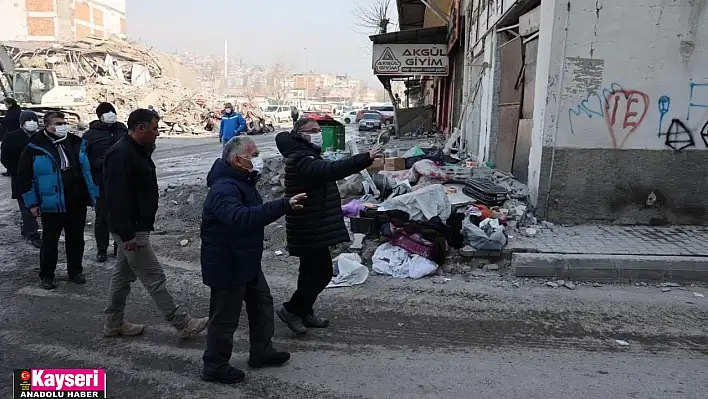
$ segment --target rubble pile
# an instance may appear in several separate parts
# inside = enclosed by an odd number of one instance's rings
[[[195,74],[168,55],[114,36],[107,39],[90,36],[76,41],[53,45],[49,47],[30,50],[18,47],[6,47],[16,65],[23,67],[46,68],[54,70],[59,78],[74,80],[83,85],[86,93],[85,105],[73,107],[83,120],[93,120],[96,104],[104,101],[111,102],[116,106],[120,118],[125,119],[134,108],[151,106],[162,116],[161,131],[171,133],[199,133],[205,131],[205,127],[215,109],[220,109],[222,104],[217,103],[214,94],[198,93],[199,87]]]

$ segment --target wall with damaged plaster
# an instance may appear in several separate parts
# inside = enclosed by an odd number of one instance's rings
[[[614,1],[570,1],[569,29],[566,39],[562,31],[555,30],[555,41],[566,48],[565,58],[553,58],[555,75],[550,78],[562,85],[560,114],[549,113],[548,117],[558,119],[558,131],[554,133],[556,147],[668,150],[707,149],[708,142],[702,141],[701,132],[708,138],[708,3],[704,0],[656,0]],[[558,5],[562,7],[569,2],[559,1]]]

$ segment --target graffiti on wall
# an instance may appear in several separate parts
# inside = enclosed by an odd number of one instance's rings
[[[648,95],[642,91],[635,89],[625,89],[618,83],[613,83],[609,87],[589,92],[586,97],[577,104],[569,108],[568,113],[571,134],[575,134],[574,122],[581,118],[598,119],[603,120],[613,147],[617,149],[622,149],[628,139],[645,121],[651,109],[650,105],[652,101]],[[655,102],[658,112],[658,136],[665,146],[679,152],[688,148],[696,147],[700,139],[708,149],[708,82],[704,83],[690,81],[687,100],[687,109],[672,109],[672,101],[669,95],[661,95]]]
[[[675,151],[680,152],[686,148],[696,147],[696,141],[694,131],[698,129],[698,133],[705,147],[708,148],[708,116],[708,112],[700,113],[696,113],[696,108],[708,110],[708,83],[698,83],[691,81],[689,87],[688,103],[685,120],[677,118],[672,118],[671,122],[666,130],[663,129],[665,117],[671,109],[671,101],[670,97],[665,95],[660,97],[657,104],[659,113],[659,137],[664,137],[664,144]],[[700,117],[705,116],[704,120],[696,120],[696,114]],[[691,120],[693,110],[694,121]],[[694,128],[690,127],[693,124]]]
[[[614,83],[607,88],[597,91],[592,91],[576,107],[572,107],[568,110],[571,133],[575,134],[573,126],[573,119],[581,116],[591,118],[595,117],[604,119],[614,149],[622,148],[629,137],[641,126],[647,115],[649,109],[650,99],[648,95],[641,91],[633,89],[624,89],[619,83]]]

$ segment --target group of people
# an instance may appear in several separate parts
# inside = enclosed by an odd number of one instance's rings
[[[229,364],[242,306],[245,301],[248,316],[250,345],[249,367],[256,368],[279,366],[289,361],[290,353],[275,350],[272,342],[275,314],[297,335],[305,335],[309,328],[327,328],[331,322],[314,312],[314,303],[331,280],[333,272],[329,247],[350,240],[341,211],[341,201],[336,181],[367,168],[383,154],[380,147],[342,160],[328,161],[321,158],[322,132],[316,120],[298,119],[292,131],[279,133],[274,140],[285,161],[285,197],[264,203],[255,186],[263,164],[256,144],[251,138],[233,131],[232,137],[222,137],[222,156],[215,161],[207,176],[208,193],[203,206],[201,229],[201,270],[204,284],[210,287],[209,317],[193,318],[176,303],[167,289],[165,273],[150,243],[159,198],[155,165],[152,158],[158,131],[159,114],[150,109],[137,109],[129,115],[127,126],[118,121],[112,104],[102,103],[96,109],[97,118],[82,137],[68,133],[66,117],[57,111],[43,115],[44,129],[37,130],[38,116],[28,111],[22,111],[20,130],[12,134],[18,137],[9,144],[8,155],[20,155],[6,161],[6,142],[2,147],[3,162],[13,178],[13,197],[17,197],[23,217],[23,235],[37,228],[28,221],[38,217],[42,219],[43,231],[40,246],[40,281],[45,289],[54,289],[59,236],[64,229],[69,280],[80,285],[86,282],[82,266],[84,246],[83,232],[88,205],[96,208],[97,261],[106,261],[109,231],[117,247],[116,263],[110,280],[104,329],[104,336],[132,336],[142,334],[146,326],[127,322],[124,317],[125,304],[133,282],[140,280],[167,321],[175,327],[182,338],[191,338],[208,329],[201,376],[204,380],[231,383],[242,381],[246,374]],[[299,258],[299,275],[296,289],[289,300],[276,309],[261,265],[265,226],[286,216],[286,235],[289,254]]]

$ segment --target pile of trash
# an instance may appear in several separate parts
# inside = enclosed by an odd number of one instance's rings
[[[90,36],[73,42],[52,45],[44,48],[34,49],[6,46],[14,63],[20,67],[27,67],[54,69],[59,79],[72,80],[83,86],[86,94],[84,105],[70,107],[85,121],[95,120],[95,108],[98,103],[105,101],[115,104],[120,118],[124,120],[133,109],[152,106],[162,117],[160,128],[162,132],[178,134],[187,133],[201,133],[207,131],[206,127],[215,109],[220,109],[223,104],[217,104],[215,94],[197,92],[200,88],[195,74],[169,55],[114,36],[107,39]]]

